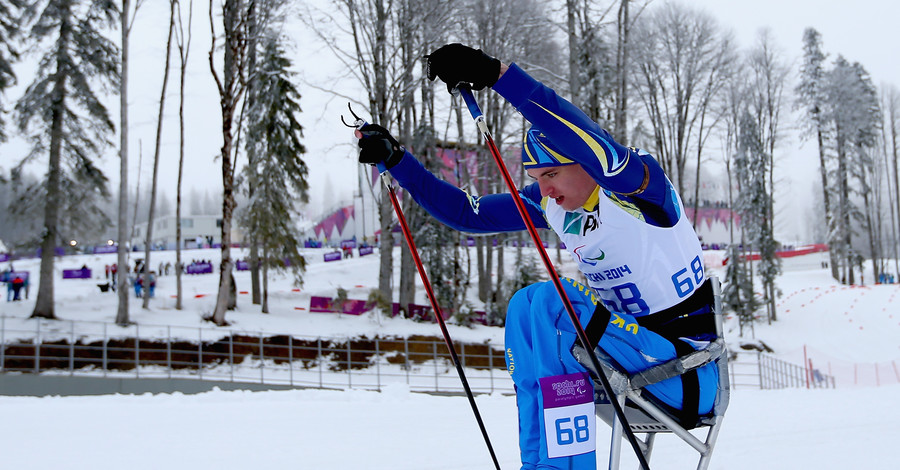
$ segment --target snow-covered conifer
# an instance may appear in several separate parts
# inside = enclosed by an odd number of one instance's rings
[[[268,270],[292,269],[297,284],[302,282],[305,260],[299,251],[302,245],[296,222],[297,202],[306,202],[308,198],[307,166],[302,157],[306,150],[302,142],[302,127],[298,121],[300,93],[292,81],[291,62],[286,56],[282,43],[284,38],[270,30],[260,38],[261,52],[255,61],[256,69],[251,71],[254,82],[247,100],[252,103],[248,110],[247,143],[254,148],[247,153],[257,155],[244,170],[243,175],[249,187],[254,189],[238,222],[247,230],[248,235],[262,250],[259,262],[263,272],[262,311],[267,313],[266,276]]]
[[[33,317],[55,318],[53,297],[54,274],[54,253],[62,238],[78,232],[79,227],[108,223],[98,205],[98,201],[109,197],[106,177],[93,160],[112,144],[109,139],[115,128],[106,108],[98,96],[98,91],[105,91],[118,84],[118,48],[102,34],[104,30],[115,26],[119,11],[111,0],[36,0],[25,6],[23,19],[30,47],[43,52],[33,80],[15,106],[20,131],[28,136],[33,148],[20,165],[38,158],[49,158],[48,172],[41,188],[34,188],[33,196],[43,201],[44,213],[44,226],[41,236],[42,258],[39,289]]]

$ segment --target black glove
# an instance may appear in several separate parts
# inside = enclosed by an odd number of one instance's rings
[[[404,155],[405,150],[389,132],[388,130],[381,126],[376,124],[367,124],[355,132],[356,136],[359,140],[358,145],[360,149],[359,158],[359,162],[369,164],[375,165],[383,162],[385,167],[389,169],[398,163]]]
[[[499,60],[486,54],[482,51],[457,43],[442,46],[427,56],[427,74],[429,79],[433,80],[438,77],[447,84],[447,88],[451,91],[461,82],[470,83],[473,90],[480,90],[487,86],[493,86],[499,78],[501,64]]]

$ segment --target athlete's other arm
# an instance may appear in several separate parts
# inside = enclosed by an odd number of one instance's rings
[[[387,170],[413,198],[420,205],[430,214],[443,223],[457,230],[474,233],[485,233],[524,230],[525,226],[517,210],[512,197],[508,194],[497,194],[475,197],[444,181],[425,169],[419,161],[395,140],[384,127],[369,124],[357,131],[360,149],[359,162],[376,165]],[[537,227],[546,228],[547,224],[540,209],[540,191],[535,183],[519,190],[530,216]]]

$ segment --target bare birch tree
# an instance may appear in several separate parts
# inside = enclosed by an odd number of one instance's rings
[[[121,57],[119,94],[120,102],[120,146],[119,151],[120,161],[117,236],[118,240],[117,263],[114,283],[117,287],[118,306],[117,308],[116,323],[120,325],[126,325],[130,323],[129,312],[129,290],[127,284],[127,271],[131,232],[128,222],[128,166],[129,162],[128,153],[129,132],[128,109],[128,76],[130,57],[130,33],[135,18],[143,0],[137,0],[133,12],[131,8],[131,0],[122,0],[122,9],[119,13],[121,40]]]
[[[184,111],[186,70],[190,51],[193,4],[193,0],[189,0],[188,7],[188,19],[186,30],[182,20],[182,4],[178,0],[178,27],[176,31],[176,41],[179,52],[180,65],[179,96],[179,157],[176,196],[176,260],[175,264],[176,284],[176,310],[183,310],[183,288],[182,284],[183,264],[181,256],[182,240],[182,190],[184,159],[185,126]]]
[[[780,143],[782,122],[781,115],[785,99],[784,92],[790,68],[775,45],[770,30],[764,29],[759,33],[756,45],[750,50],[747,62],[750,75],[748,94],[750,98],[748,104],[751,115],[756,122],[756,128],[765,153],[769,160],[766,164],[767,175],[765,175],[767,205],[762,222],[768,224],[768,228],[762,232],[766,237],[774,237],[775,229],[775,217],[774,204],[776,193],[774,174],[776,146]],[[775,278],[781,272],[780,261],[774,254],[775,239],[761,240],[764,246],[772,245],[772,249],[760,254],[766,256],[761,262],[760,270],[763,286],[763,298],[769,322],[777,320],[776,304],[777,290]]]
[[[152,176],[145,247],[144,271],[142,279],[143,289],[143,296],[142,309],[149,309],[151,285],[153,281],[151,268],[151,253],[153,245],[153,240],[152,236],[155,217],[159,164],[166,94],[169,76],[172,42],[176,16],[175,11],[176,0],[169,0],[170,10],[163,80],[161,87],[157,123]],[[135,273],[136,277],[141,274]]]
[[[345,66],[349,74],[362,85],[366,93],[365,105],[367,114],[372,122],[397,132],[401,139],[411,134],[414,127],[411,112],[411,94],[421,79],[413,74],[420,67],[422,56],[427,53],[441,29],[437,20],[442,11],[452,10],[453,2],[407,2],[399,0],[333,0],[331,11],[314,10],[305,15],[307,23]],[[378,290],[382,299],[391,299],[393,295],[392,274],[394,236],[392,232],[394,216],[385,188],[379,184],[377,192],[380,234],[378,238],[380,261]],[[408,267],[404,279],[409,280],[414,273]],[[408,286],[404,291],[404,302],[410,291]],[[328,31],[328,25],[336,29]]]
[[[747,133],[742,133],[742,119],[748,106],[748,82],[745,62],[739,62],[736,66],[735,73],[725,87],[719,111],[725,118],[723,122],[723,160],[726,169],[728,206],[733,209],[733,214],[738,212],[745,176],[740,173],[746,165],[746,152],[741,148],[742,140]],[[723,288],[723,305],[738,316],[740,336],[744,335],[745,329],[754,332],[754,318],[758,303],[754,292],[753,281],[745,250],[749,245],[746,228],[743,222],[740,227],[736,227],[736,217],[732,216],[729,220],[729,243],[726,256],[726,269]]]
[[[706,13],[679,4],[667,3],[660,8],[649,12],[636,26],[634,34],[640,38],[634,49],[635,81],[634,86],[648,116],[654,132],[654,145],[645,145],[656,157],[681,194],[685,194],[685,169],[693,142],[703,142],[695,135],[710,107],[702,105],[720,88],[718,76],[727,71],[723,57],[734,53],[733,39],[730,34],[723,32],[716,21]]]
[[[213,35],[209,58],[210,69],[219,91],[222,120],[223,143],[220,152],[223,186],[220,279],[215,309],[209,319],[219,326],[227,324],[225,318],[226,310],[234,306],[233,263],[231,256],[231,235],[235,205],[234,135],[237,123],[235,116],[246,87],[246,68],[247,38],[245,33],[247,9],[243,0],[224,0],[222,11],[224,31],[224,58],[221,76],[216,67],[214,58],[216,49],[215,24],[213,14],[213,0],[210,0],[209,17]]]
[[[460,19],[461,23],[460,40],[470,46],[480,48],[492,56],[515,62],[537,78],[556,87],[565,84],[565,79],[554,71],[561,70],[560,48],[555,42],[549,27],[551,23],[542,5],[534,0],[507,0],[488,3],[473,1],[464,2]],[[476,237],[476,261],[479,283],[479,299],[484,302],[492,320],[505,316],[505,305],[511,293],[505,292],[504,251],[505,234],[487,237]],[[486,90],[476,93],[488,125],[500,149],[512,147],[517,153],[521,146],[520,129],[512,132],[507,128],[514,122],[520,127],[521,121],[514,118],[514,109],[498,94]],[[484,145],[478,145],[478,157],[477,178],[470,187],[474,194],[486,194],[506,191],[495,165]]]

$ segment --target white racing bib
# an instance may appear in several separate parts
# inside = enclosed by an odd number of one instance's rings
[[[540,387],[543,398],[544,429],[547,446],[548,458],[575,456],[596,450],[596,421],[594,411],[592,382],[587,372],[539,378]]]
[[[544,206],[548,222],[564,243],[592,288],[611,312],[642,316],[663,310],[681,302],[703,283],[705,276],[700,243],[673,190],[669,194],[678,201],[679,217],[674,227],[657,227],[646,222],[636,205],[623,201],[613,194],[598,190],[587,205],[595,209],[587,210],[583,207],[571,212],[565,211],[552,200],[545,199]]]

